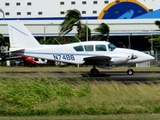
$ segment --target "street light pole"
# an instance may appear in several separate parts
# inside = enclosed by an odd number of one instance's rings
[[[128,37],[128,48],[131,48],[131,41],[130,40],[131,34],[129,34]]]
[[[153,44],[153,35],[151,33],[151,55],[154,55]]]
[[[46,25],[44,23],[44,43],[46,40],[46,34],[45,36],[46,32]]]

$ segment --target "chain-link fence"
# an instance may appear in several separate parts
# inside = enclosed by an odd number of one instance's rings
[[[136,67],[153,67],[157,66],[158,63],[159,65],[160,66],[160,54],[157,50],[152,56],[156,59],[153,60],[148,62],[138,63],[137,62]],[[150,54],[150,52],[148,51],[144,51],[145,53]],[[158,62],[158,61],[159,61],[159,62]]]

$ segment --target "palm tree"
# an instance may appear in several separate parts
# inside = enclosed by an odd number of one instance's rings
[[[77,28],[77,32],[79,36],[82,30],[82,24],[80,20],[81,20],[81,13],[76,9],[72,9],[74,10],[67,10],[66,14],[65,19],[60,25],[61,28],[60,29],[59,35],[63,35],[62,34],[64,35],[70,32],[73,28],[75,25]]]
[[[100,33],[100,35],[97,35],[101,38],[106,34],[107,34],[106,39],[108,42],[109,40],[109,34],[110,30],[108,25],[105,23],[101,23],[98,27],[94,29],[95,31]]]
[[[86,24],[82,24],[82,27],[81,34],[77,35],[79,34],[75,35],[80,38],[78,39],[85,41],[83,40],[87,40],[90,39],[91,35],[91,30]],[[88,30],[87,31],[87,29],[88,29]],[[88,33],[87,34],[87,32],[88,32]],[[87,37],[88,37],[88,38],[87,39]]]
[[[155,23],[160,29],[160,21],[155,21]]]

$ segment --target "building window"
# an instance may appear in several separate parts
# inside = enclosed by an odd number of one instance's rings
[[[31,12],[27,12],[27,15],[31,15]]]
[[[119,3],[121,1],[117,0],[116,1],[116,3]]]
[[[20,5],[19,1],[17,4],[16,2],[16,6],[20,6]]]
[[[97,11],[93,11],[93,14],[97,14]]]
[[[66,13],[63,11],[61,11],[60,14],[63,15]]]
[[[82,14],[86,14],[86,11],[82,11]]]
[[[64,5],[64,2],[60,2],[60,5]]]
[[[142,10],[138,10],[137,13],[142,13]]]
[[[71,5],[75,5],[75,1],[73,1],[72,0]]]
[[[93,4],[98,4],[98,2],[97,1],[93,1]]]
[[[27,2],[27,5],[30,6],[31,6],[31,2]]]
[[[5,3],[5,6],[9,6],[9,3]]]
[[[5,16],[6,14],[7,16],[11,14],[9,12],[5,12]]]
[[[120,12],[117,10],[115,10],[114,13],[117,14]]]
[[[131,11],[130,10],[126,10],[126,13],[130,13]]]
[[[104,4],[108,4],[108,1],[104,1]]]
[[[86,4],[86,1],[82,1],[82,4]]]
[[[153,12],[153,9],[149,9],[149,12]]]
[[[42,15],[42,12],[38,12],[38,15]]]
[[[106,10],[104,10],[104,14],[108,14],[108,11]]]
[[[17,12],[17,15],[21,15],[21,12]]]

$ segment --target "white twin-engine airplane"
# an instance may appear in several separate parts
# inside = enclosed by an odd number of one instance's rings
[[[122,48],[118,48],[109,42],[103,41],[89,41],[73,43],[60,45],[42,45],[38,42],[24,25],[19,21],[10,21],[8,25],[9,29],[10,45],[10,51],[13,55],[26,56],[34,57],[39,58],[69,63],[78,64],[92,65],[95,66],[102,68],[109,68],[113,66],[114,65],[123,65],[127,64],[129,65],[129,69],[127,70],[127,74],[129,75],[133,75],[134,71],[130,68],[130,64],[144,62],[153,60],[155,58],[148,54],[135,50]],[[97,67],[93,67],[90,71],[91,75],[95,75],[99,74],[99,71],[95,68]]]

